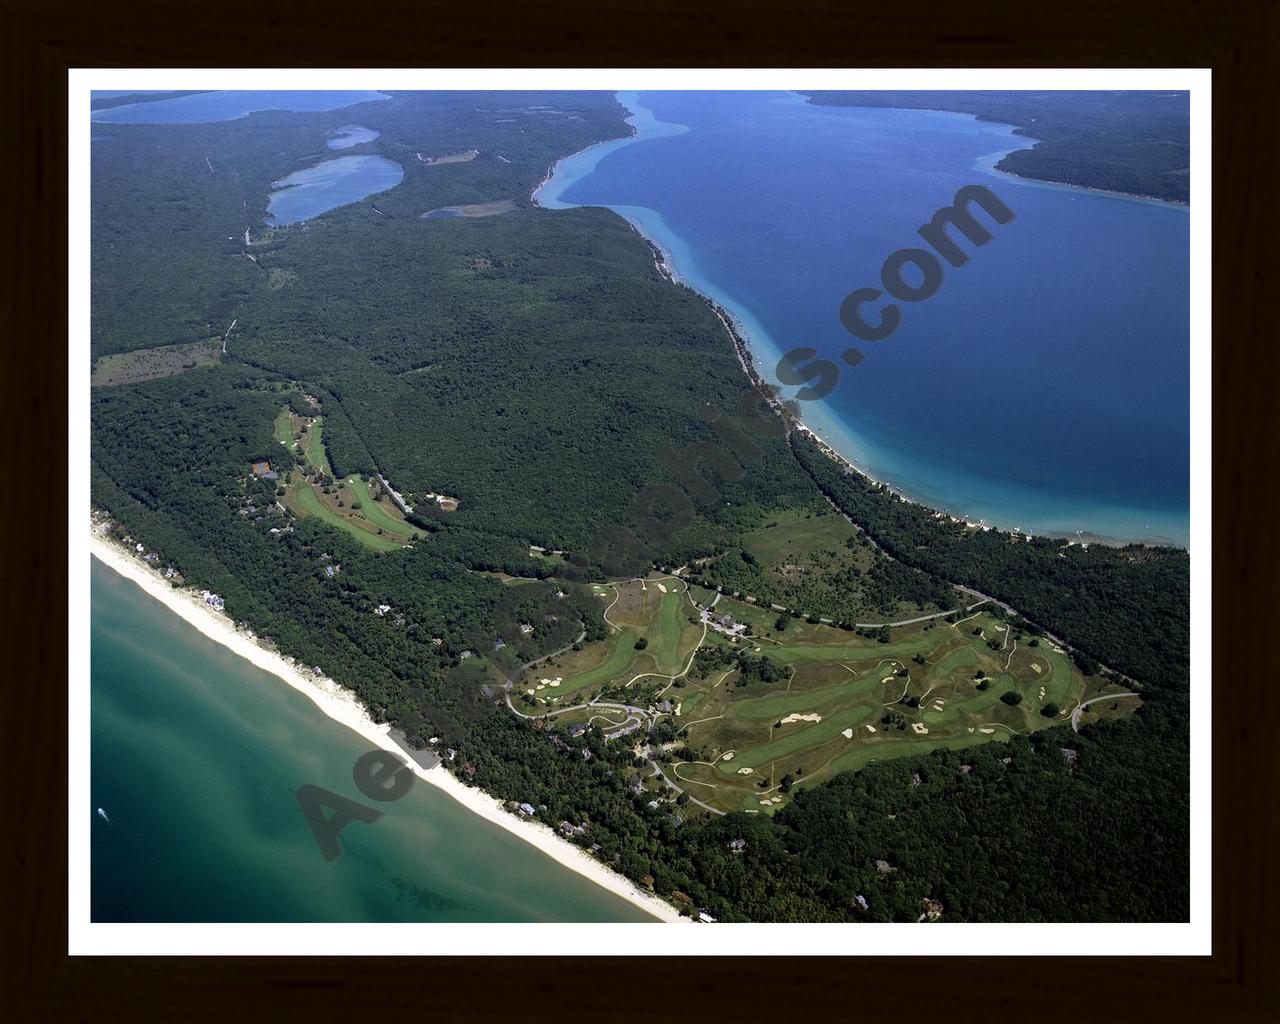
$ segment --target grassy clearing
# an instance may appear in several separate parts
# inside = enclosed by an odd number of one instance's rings
[[[202,366],[213,365],[219,361],[222,347],[221,338],[212,340],[171,345],[103,356],[96,363],[91,378],[91,386],[110,386],[152,380],[175,375]]]
[[[478,218],[496,216],[511,212],[515,207],[514,202],[510,200],[498,200],[486,202],[454,206],[439,207],[423,214],[423,218],[434,218],[448,219],[447,215],[451,214],[458,218]]]
[[[309,483],[301,482],[290,488],[290,494],[296,511],[303,515],[311,515],[346,532],[366,546],[379,551],[398,550],[404,543],[403,539],[395,539],[372,532],[367,528],[366,521],[351,515],[344,515],[327,504],[320,493]]]

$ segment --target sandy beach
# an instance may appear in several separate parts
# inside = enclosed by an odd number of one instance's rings
[[[207,637],[306,695],[324,714],[353,731],[372,744],[404,758],[404,752],[390,736],[390,725],[374,722],[356,696],[331,679],[318,676],[262,644],[250,630],[239,628],[224,614],[205,604],[193,589],[174,587],[152,568],[122,546],[92,532],[89,552],[106,566],[137,585]],[[513,834],[564,866],[667,923],[687,921],[669,904],[652,893],[646,892],[578,847],[556,835],[549,826],[508,813],[499,800],[456,779],[442,766],[426,769],[409,760],[409,765],[418,777],[446,793],[469,810]]]

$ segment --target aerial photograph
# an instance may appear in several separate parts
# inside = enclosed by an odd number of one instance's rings
[[[1192,917],[1191,547],[1193,537],[1190,92],[1145,90],[373,90],[93,91],[88,144],[88,351],[72,349],[72,373],[88,393],[89,517],[89,646],[87,823],[88,914],[93,923],[1187,923]]]

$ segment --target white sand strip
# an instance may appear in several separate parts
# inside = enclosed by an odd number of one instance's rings
[[[411,760],[390,736],[390,725],[375,723],[355,696],[332,680],[303,671],[277,653],[262,646],[251,632],[237,629],[227,616],[208,606],[193,592],[173,587],[152,568],[99,536],[90,536],[90,553],[118,574],[135,583],[208,638],[277,677],[312,700],[322,712],[376,746],[405,758],[418,777],[442,790],[472,812],[514,834],[554,860],[665,922],[686,922],[673,907],[655,895],[647,893],[576,846],[557,836],[547,825],[511,815],[499,800],[454,778],[441,765],[427,770]]]

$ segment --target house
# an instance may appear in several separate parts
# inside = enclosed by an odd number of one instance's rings
[[[746,840],[739,838],[730,841],[727,845],[730,851],[739,853],[745,850],[747,846]]]
[[[569,736],[575,738],[581,736],[587,731],[588,727],[585,723],[580,723],[570,727],[569,732]]]
[[[215,593],[207,591],[203,591],[203,602],[216,610],[224,610],[224,599]]]
[[[712,917],[704,911],[700,911],[698,914],[698,921],[704,923],[715,923],[716,919]]]
[[[522,635],[527,636],[531,635],[534,631],[534,627],[528,623],[521,623],[519,627]]]
[[[535,808],[530,804],[526,802],[522,802],[518,804],[518,809],[520,813],[526,816],[533,816],[536,812]]]
[[[262,477],[272,472],[269,462],[264,460],[252,463],[251,469],[254,476]],[[275,478],[276,474],[272,473],[272,478]]]
[[[324,566],[326,577],[331,578],[335,577],[341,570],[341,564],[332,564]]]
[[[391,610],[391,606],[387,604],[381,604],[374,609],[375,613],[380,616],[384,616],[387,612]]]
[[[865,910],[870,909],[866,897],[859,893],[855,898],[856,903],[860,909]]]
[[[670,714],[673,709],[672,703],[668,700],[663,700],[656,705],[656,709],[659,713]]]

